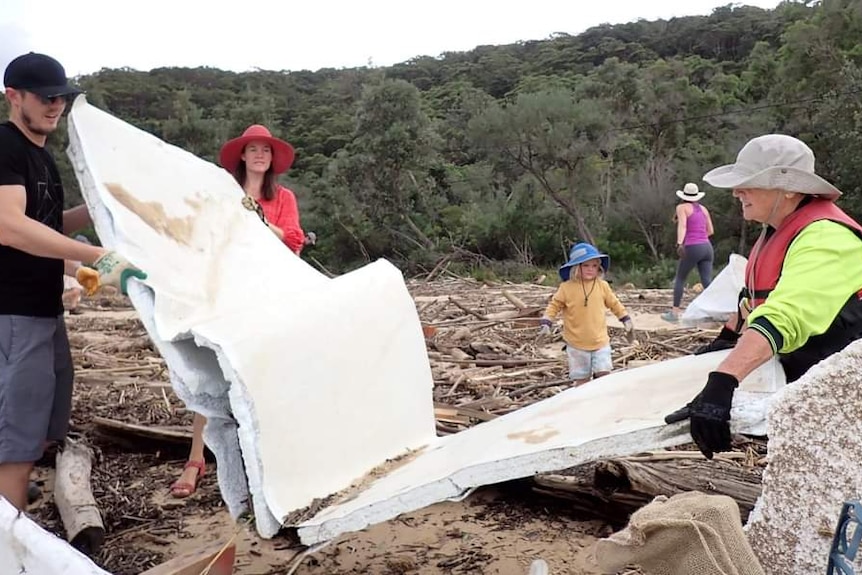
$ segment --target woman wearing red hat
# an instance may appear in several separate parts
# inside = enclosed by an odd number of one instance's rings
[[[295,196],[292,191],[276,182],[276,177],[289,169],[294,159],[294,149],[290,144],[272,136],[269,130],[261,125],[252,125],[240,136],[225,143],[220,150],[219,164],[233,174],[249,198],[255,201],[251,204],[252,209],[262,208],[263,219],[276,236],[298,255],[306,243],[313,243],[312,234],[307,238],[300,226],[299,214]],[[176,498],[186,498],[196,491],[198,481],[205,473],[203,429],[207,419],[202,415],[194,414],[192,445],[188,460],[180,477],[171,487],[171,495]]]
[[[296,199],[293,192],[276,181],[277,176],[287,171],[294,161],[294,149],[290,144],[272,136],[269,130],[261,125],[252,125],[239,137],[229,141],[222,146],[219,156],[219,163],[233,175],[249,197],[253,199],[262,207],[265,218],[271,230],[295,253],[299,254],[306,242],[305,234],[301,228]]]

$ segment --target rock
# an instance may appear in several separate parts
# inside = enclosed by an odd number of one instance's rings
[[[858,341],[808,370],[807,374],[781,391],[770,408],[767,424],[769,462],[763,474],[763,490],[746,527],[749,539],[767,575],[805,575],[825,572],[833,533],[844,501],[859,498],[862,488],[862,404],[859,400],[859,390],[862,385],[862,341]]]

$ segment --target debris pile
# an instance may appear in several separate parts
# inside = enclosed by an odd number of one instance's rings
[[[77,374],[73,420],[74,436],[95,450],[92,486],[105,525],[105,542],[95,561],[114,575],[135,575],[170,558],[178,543],[190,537],[189,526],[225,519],[224,504],[209,471],[192,498],[180,501],[169,498],[168,487],[176,478],[187,456],[192,415],[172,392],[166,368],[127,299],[118,295],[83,299],[67,320]],[[537,321],[555,288],[528,284],[492,284],[453,278],[427,283],[415,280],[408,283],[423,322],[435,384],[434,396],[438,433],[453,433],[546,398],[568,388],[565,357],[559,333],[548,340],[537,340]],[[615,366],[624,367],[683,355],[714,336],[714,331],[668,326],[664,330],[636,323],[638,344],[628,344],[614,319],[610,320]],[[517,530],[532,505],[566,514],[567,530],[576,529],[590,537],[606,531],[602,522],[577,527],[578,506],[561,499],[537,500],[530,480],[524,489],[508,490],[497,503],[464,503],[480,516],[476,519],[491,538],[499,528]],[[63,536],[63,527],[51,497],[54,457],[51,453],[37,468],[46,496],[32,509],[40,524]],[[623,289],[617,293],[632,314],[654,314],[667,309],[668,291]],[[462,554],[446,545],[448,555],[435,554],[441,569],[464,573],[495,561],[471,552],[467,560],[461,561]],[[336,545],[316,555],[320,574],[339,561]],[[286,564],[299,550],[294,542],[278,539],[274,541]],[[398,551],[420,565],[419,554],[430,555],[414,543]],[[482,548],[485,535],[474,534],[463,551]],[[419,524],[424,514],[417,512],[408,521]]]
[[[438,434],[452,433],[552,396],[569,387],[564,343],[558,331],[552,338],[538,338],[538,321],[556,288],[533,284],[492,284],[461,278],[448,278],[429,283],[418,281],[408,282],[408,287],[414,296],[425,333],[435,386],[434,391]],[[616,294],[634,317],[637,339],[633,344],[626,341],[622,327],[611,315],[609,321],[615,369],[621,369],[685,355],[715,336],[716,330],[675,326],[648,316],[667,310],[667,291],[624,289]],[[638,325],[638,318],[644,318],[646,325]]]

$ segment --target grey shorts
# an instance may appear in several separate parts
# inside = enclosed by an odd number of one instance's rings
[[[42,456],[45,442],[63,440],[67,434],[70,420],[73,383],[73,364],[63,317],[50,318],[7,315],[0,315],[0,463],[35,462]]]
[[[574,381],[588,379],[597,373],[605,373],[613,370],[612,357],[612,353],[610,345],[604,347],[593,351],[582,350],[566,345],[569,368],[569,378]]]

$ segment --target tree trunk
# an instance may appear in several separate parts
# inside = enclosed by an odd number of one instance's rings
[[[656,242],[645,225],[642,219],[638,217],[635,217],[639,227],[649,247],[655,261],[659,261],[659,256],[657,248]]]
[[[559,193],[543,183],[543,185],[548,193],[554,200],[571,218],[574,222],[579,234],[581,240],[595,245],[595,241],[589,228],[583,216],[576,206],[566,201]]]
[[[97,554],[104,541],[105,531],[101,516],[92,493],[90,481],[93,454],[90,449],[78,443],[67,440],[65,448],[56,456],[55,501],[69,541],[73,547],[90,556]]]
[[[658,495],[671,496],[680,492],[693,491],[730,496],[738,502],[744,522],[761,492],[761,468],[744,465],[744,453],[719,454],[711,461],[704,459],[699,452],[661,452],[652,455],[601,461],[595,464],[592,477],[540,474],[534,478],[537,492],[570,500],[576,510],[594,516],[604,518],[614,523],[624,524],[632,512],[645,505]]]
[[[581,240],[595,245],[595,241],[586,222],[576,204],[568,201],[561,195],[560,191],[555,189],[545,177],[544,174],[529,164],[524,165],[537,180],[546,192],[571,218],[574,222],[580,236]],[[568,178],[570,185],[574,185],[572,182],[573,178]]]

